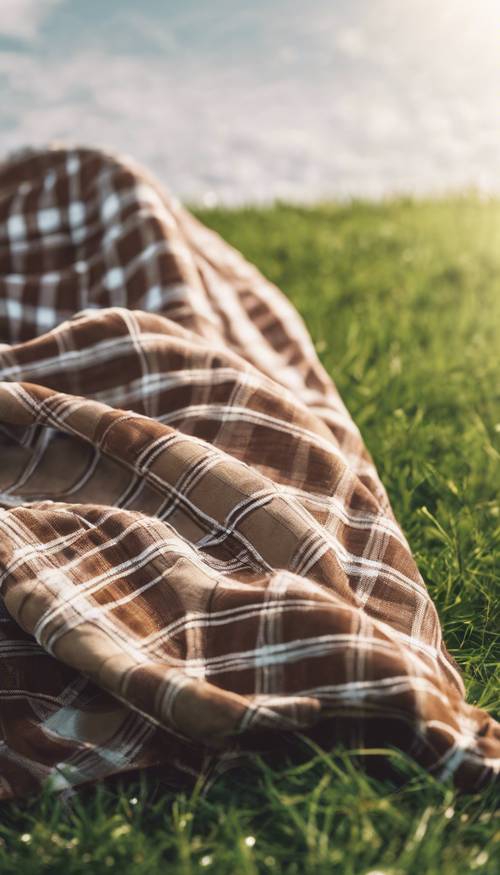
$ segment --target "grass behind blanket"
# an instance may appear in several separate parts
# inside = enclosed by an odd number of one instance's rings
[[[287,292],[306,320],[322,360],[336,382],[371,451],[439,611],[449,648],[463,668],[471,700],[498,712],[500,684],[495,678],[498,656],[500,493],[499,439],[500,263],[500,204],[466,197],[440,201],[318,206],[310,209],[280,205],[267,209],[216,210],[200,213],[202,220],[219,231]],[[69,807],[52,798],[2,808],[0,831],[0,873],[49,873],[112,872],[127,873],[271,873],[315,873],[453,875],[466,872],[497,873],[500,853],[500,818],[494,814],[495,789],[476,797],[457,798],[450,787],[440,785],[396,754],[392,755],[411,778],[404,790],[366,778],[352,753],[326,755],[312,751],[300,766],[268,765],[256,760],[252,770],[228,775],[204,798],[199,793],[175,795],[156,785],[154,777],[115,787],[104,786],[79,794]]]

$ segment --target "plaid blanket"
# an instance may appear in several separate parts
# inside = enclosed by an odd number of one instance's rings
[[[372,747],[397,745],[428,769],[466,789],[476,789],[499,770],[500,728],[487,714],[465,703],[462,679],[444,646],[438,617],[360,434],[319,361],[302,321],[284,295],[216,235],[206,229],[131,161],[91,150],[58,148],[22,153],[0,166],[0,564],[2,600],[0,619],[0,797],[36,793],[43,784],[60,790],[139,767],[155,766],[170,777],[220,769],[249,749],[271,750],[303,732],[331,747],[339,742]]]

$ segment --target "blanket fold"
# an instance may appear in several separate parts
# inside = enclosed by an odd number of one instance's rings
[[[215,234],[205,228],[130,160],[93,150],[56,148],[25,153],[0,165],[0,665],[0,798],[36,793],[44,785],[62,789],[141,767],[160,766],[169,776],[195,775],[209,762],[216,765],[258,744],[271,749],[285,733],[308,732],[333,747],[339,740],[359,746],[397,745],[434,773],[472,791],[494,777],[500,768],[500,730],[491,716],[466,704],[460,672],[443,644],[438,616],[359,432],[318,359],[302,321],[285,296]]]

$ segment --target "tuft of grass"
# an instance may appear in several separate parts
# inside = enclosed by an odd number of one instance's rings
[[[499,658],[500,498],[499,442],[500,438],[500,202],[471,196],[437,201],[396,200],[378,204],[322,205],[304,208],[278,204],[270,208],[198,211],[199,216],[236,246],[287,293],[305,319],[323,363],[336,382],[371,451],[440,614],[448,647],[463,668],[470,701],[498,712],[500,703]],[[218,873],[232,875],[332,873],[342,875],[456,875],[473,872],[495,875],[500,855],[500,817],[496,811],[498,793],[493,786],[477,796],[459,797],[449,785],[439,784],[395,751],[387,753],[406,780],[403,788],[368,777],[361,764],[378,751],[320,751],[309,744],[299,761],[269,763],[257,757],[236,772],[228,773],[208,792],[173,793],[151,775],[83,791],[67,803],[48,795],[28,803],[3,805],[0,829],[0,873],[164,873]]]

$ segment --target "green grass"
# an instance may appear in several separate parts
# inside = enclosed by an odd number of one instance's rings
[[[500,328],[500,203],[467,197],[416,203],[404,199],[378,205],[320,206],[309,209],[280,205],[268,209],[216,210],[200,214],[289,294],[308,324],[320,356],[362,430],[439,611],[449,648],[463,668],[471,701],[499,713],[498,632],[500,559],[499,372]],[[500,818],[494,813],[498,795],[492,787],[478,796],[458,797],[450,786],[440,785],[396,753],[392,758],[409,779],[403,789],[367,777],[354,753],[337,751],[329,755],[310,749],[298,764],[256,762],[222,779],[209,793],[172,794],[152,778],[84,791],[68,806],[49,796],[21,806],[4,805],[0,828],[0,873],[117,873],[248,873],[312,873],[450,875],[468,872],[497,874],[500,851]]]

